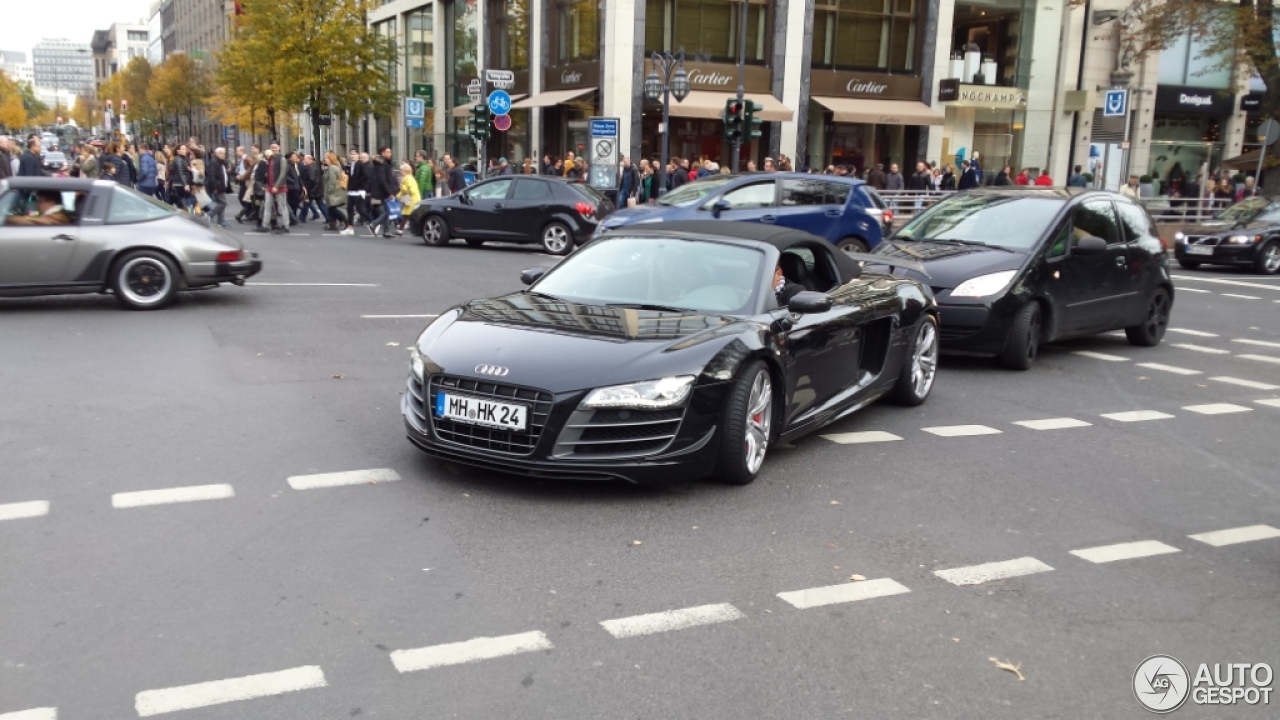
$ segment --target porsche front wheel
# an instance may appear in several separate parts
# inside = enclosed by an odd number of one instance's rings
[[[909,347],[898,379],[891,393],[891,399],[900,404],[911,406],[921,405],[928,397],[935,381],[938,359],[939,344],[937,319],[927,314],[921,321],[914,333],[913,342]]]
[[[753,482],[763,464],[770,443],[773,414],[773,391],[770,373],[763,362],[756,360],[748,365],[739,375],[730,393],[725,407],[720,442],[720,455],[717,465],[717,479],[730,484],[745,485]]]

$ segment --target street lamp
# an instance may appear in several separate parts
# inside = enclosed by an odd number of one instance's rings
[[[690,92],[689,78],[683,67],[684,52],[682,48],[677,55],[654,51],[652,55],[652,69],[644,83],[644,95],[651,101],[662,100],[662,123],[661,162],[659,170],[659,196],[666,193],[666,167],[668,162],[669,140],[669,116],[670,96],[674,94],[677,102],[682,102]]]

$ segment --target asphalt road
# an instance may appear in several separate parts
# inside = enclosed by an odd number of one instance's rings
[[[324,236],[313,223],[306,234],[249,237],[267,269],[247,286],[190,293],[162,313],[125,313],[107,296],[0,300],[0,718],[406,718],[1147,718],[1131,691],[1135,667],[1153,653],[1175,655],[1194,673],[1199,663],[1280,662],[1280,540],[1265,528],[1199,537],[1214,531],[1280,525],[1280,474],[1275,457],[1280,404],[1280,281],[1232,271],[1180,271],[1171,333],[1160,347],[1143,350],[1114,335],[1055,345],[1025,374],[978,360],[946,360],[929,403],[913,410],[879,404],[771,456],[758,482],[744,489],[699,482],[670,489],[528,481],[437,463],[405,441],[398,406],[408,368],[407,349],[429,318],[454,302],[517,288],[520,268],[556,261],[526,246],[428,248],[414,239]],[[1178,717],[1277,717],[1279,697],[1269,706],[1183,707]],[[991,660],[1017,665],[1024,680]]]

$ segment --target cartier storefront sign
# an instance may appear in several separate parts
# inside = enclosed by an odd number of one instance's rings
[[[600,71],[598,61],[590,61],[549,67],[544,70],[544,90],[568,90],[570,89],[598,87],[600,82]]]
[[[731,93],[737,90],[739,69],[737,65],[702,62],[692,62],[686,59],[684,66],[692,90]],[[772,74],[769,69],[761,66],[747,65],[745,71],[744,89],[748,93],[771,93]],[[646,60],[644,71],[646,77],[652,69],[651,61]]]
[[[920,100],[921,82],[919,77],[902,75],[833,71],[814,71],[810,75],[810,96],[895,100]]]

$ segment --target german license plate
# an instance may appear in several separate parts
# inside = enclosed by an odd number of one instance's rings
[[[437,417],[470,424],[515,431],[525,431],[527,426],[527,407],[522,405],[498,402],[471,396],[438,392],[436,396],[435,413]]]
[[[1214,246],[1194,245],[1187,245],[1186,249],[1187,255],[1213,255],[1214,251]]]

